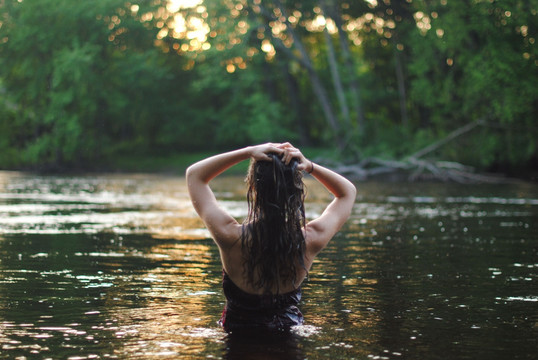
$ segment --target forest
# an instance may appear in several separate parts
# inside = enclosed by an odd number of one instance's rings
[[[0,168],[57,171],[106,169],[113,159],[214,152],[265,141],[288,141],[308,149],[324,149],[323,155],[357,177],[398,169],[411,170],[417,176],[425,174],[462,180],[473,171],[516,174],[535,174],[538,162],[538,52],[536,45],[538,0],[131,0],[0,0]]]

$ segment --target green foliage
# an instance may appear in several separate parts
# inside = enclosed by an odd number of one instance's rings
[[[2,7],[5,15],[0,34],[6,41],[0,48],[1,59],[0,74],[9,97],[17,111],[12,120],[12,136],[18,140],[10,145],[20,151],[20,164],[40,168],[89,167],[103,156],[136,145],[147,148],[151,145],[160,123],[153,119],[170,116],[169,112],[176,110],[160,104],[165,90],[170,90],[171,75],[166,64],[167,58],[153,46],[154,30],[148,30],[122,1],[69,1],[29,0],[23,2],[7,1]],[[130,38],[131,33],[139,34],[137,38]],[[5,161],[1,166],[10,166]]]
[[[488,124],[485,128],[470,134],[452,147],[448,148],[444,154],[454,160],[464,160],[479,166],[489,166],[495,162],[508,163],[523,163],[537,153],[532,139],[538,135],[534,120],[537,114],[536,104],[538,89],[535,84],[538,77],[536,51],[530,44],[526,29],[537,28],[536,9],[529,9],[524,2],[514,1],[496,2],[472,2],[471,6],[463,2],[452,2],[432,8],[424,5],[420,8],[424,13],[435,12],[439,16],[431,19],[431,30],[410,38],[413,54],[409,67],[412,78],[411,95],[427,116],[422,123],[433,127],[441,134],[477,119],[485,119]],[[474,151],[470,152],[469,145]]]
[[[172,20],[175,14],[167,14],[162,1],[84,0],[7,0],[0,3],[0,168],[85,169],[112,162],[111,158],[168,156],[176,152],[208,151],[268,141],[293,141],[305,145],[337,149],[342,157],[371,156],[401,158],[439,140],[455,129],[482,118],[487,124],[454,140],[429,156],[462,162],[484,168],[500,165],[522,166],[537,157],[538,79],[538,51],[534,42],[538,21],[534,2],[517,0],[432,2],[423,0],[384,2],[315,0],[301,1],[203,1],[203,7],[179,10],[186,19],[203,20],[210,28],[205,49],[196,48],[186,34],[174,36]],[[347,31],[342,38],[333,26],[328,37],[312,22],[323,14]],[[337,130],[329,122],[328,112],[334,115]],[[326,91],[326,105],[318,91]]]

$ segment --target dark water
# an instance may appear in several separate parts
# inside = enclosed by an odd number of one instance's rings
[[[316,261],[304,289],[303,311],[306,323],[288,336],[229,336],[216,325],[224,304],[220,283],[221,270],[218,253],[188,201],[184,180],[180,177],[136,176],[40,177],[22,173],[0,172],[0,358],[106,359],[111,358],[314,359],[538,359],[538,187],[534,184],[498,185],[408,184],[358,183],[359,195],[351,220]],[[223,206],[239,218],[245,215],[241,178],[223,178],[214,184]],[[309,185],[308,216],[318,215],[329,196],[313,183]]]

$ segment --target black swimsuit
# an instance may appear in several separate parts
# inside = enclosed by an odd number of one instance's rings
[[[245,330],[256,328],[270,330],[286,330],[295,325],[299,325],[303,323],[303,316],[297,306],[301,299],[301,289],[300,287],[290,292],[276,295],[260,295],[247,293],[239,288],[229,277],[227,273],[223,270],[223,289],[227,302],[221,318],[219,322],[226,331]]]

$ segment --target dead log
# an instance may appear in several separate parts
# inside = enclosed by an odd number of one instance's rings
[[[453,131],[441,140],[437,141],[430,145],[420,150],[409,156],[409,158],[420,158],[436,150],[452,140],[470,131],[476,127],[480,125],[485,125],[485,118],[480,118],[480,119],[465,125]]]
[[[464,135],[478,126],[485,125],[486,121],[482,118],[461,127],[451,132],[445,137],[410,155],[406,156],[399,160],[389,159],[384,159],[376,157],[368,157],[356,164],[330,164],[322,159],[315,160],[346,176],[358,180],[364,180],[382,175],[387,176],[400,173],[409,181],[415,181],[423,179],[442,181],[449,181],[461,183],[502,183],[510,181],[502,176],[486,174],[478,174],[473,167],[456,162],[446,161],[438,161],[423,159],[424,156],[430,154],[444,145],[460,136]]]

